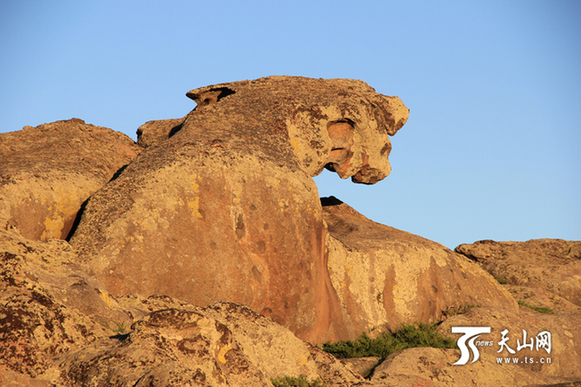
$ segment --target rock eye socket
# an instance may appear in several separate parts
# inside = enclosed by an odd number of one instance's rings
[[[198,105],[202,105],[204,106],[214,104],[220,101],[221,99],[233,94],[235,94],[235,91],[229,88],[225,87],[219,87],[215,88],[201,92],[191,91],[185,94],[190,98],[194,100]]]
[[[331,171],[336,172],[343,178],[347,176],[346,174],[351,166],[351,159],[353,155],[351,149],[354,143],[353,134],[354,128],[354,124],[352,121],[345,119],[329,122],[327,129],[330,138],[332,142],[332,147],[326,163],[325,168]]]

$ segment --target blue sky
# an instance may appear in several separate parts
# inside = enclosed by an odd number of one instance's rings
[[[215,1],[10,1],[0,3],[0,133],[74,117],[123,132],[136,140],[135,130],[148,120],[183,117],[196,105],[184,95],[191,89],[212,84],[275,75],[297,75],[320,78],[352,78],[364,80],[382,94],[399,96],[411,110],[408,124],[392,138],[392,174],[374,186],[356,185],[327,171],[315,179],[321,196],[334,195],[375,221],[426,237],[450,247],[485,239],[521,241],[536,238],[581,239],[581,22],[581,1]]]

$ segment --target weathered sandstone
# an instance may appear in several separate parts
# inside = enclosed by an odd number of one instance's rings
[[[426,387],[463,387],[467,386],[488,387],[519,387],[539,383],[543,385],[567,381],[563,378],[556,378],[540,374],[515,365],[503,365],[497,364],[494,356],[483,356],[475,363],[461,366],[453,365],[459,358],[459,351],[454,349],[420,348],[410,348],[398,353],[390,355],[374,371],[370,379],[372,386],[409,387],[419,386]]]
[[[65,240],[36,241],[27,239],[13,231],[0,231],[1,260],[0,285],[0,339],[0,386],[55,386],[163,385],[268,386],[271,377],[306,375],[310,379],[318,378],[333,386],[411,386],[421,384],[428,386],[521,386],[562,382],[580,377],[580,358],[578,343],[581,339],[578,314],[545,315],[522,308],[518,311],[500,308],[474,308],[463,314],[448,317],[437,330],[450,337],[458,337],[450,332],[452,326],[491,326],[492,333],[481,338],[499,343],[501,329],[510,329],[508,345],[515,348],[524,328],[531,337],[544,329],[552,333],[552,364],[498,364],[496,351],[498,347],[480,347],[481,359],[474,363],[461,366],[452,365],[460,358],[459,350],[423,348],[408,349],[391,355],[375,369],[368,379],[358,376],[347,367],[337,360],[298,338],[284,327],[244,306],[228,303],[216,303],[203,308],[163,295],[114,297],[103,286],[75,266],[76,253]],[[539,357],[539,351],[521,350],[516,356]],[[505,351],[498,356],[508,356]]]
[[[556,294],[539,287],[533,287],[505,284],[502,286],[509,291],[515,300],[530,306],[540,308],[547,308],[554,312],[581,313],[581,307]]]
[[[137,131],[138,141],[137,139],[137,144],[145,148],[160,142],[172,136],[180,130],[184,120],[184,118],[176,118],[178,119],[156,120],[150,121],[140,126]]]
[[[108,385],[155,386],[182,386],[187,384],[205,386],[271,386],[270,378],[291,375],[307,374],[313,377],[327,379],[332,386],[350,386],[362,379],[343,367],[339,361],[301,341],[281,326],[245,308],[231,304],[219,304],[205,309],[192,307],[181,309],[165,309],[153,312],[134,324],[128,338],[117,340],[113,339],[101,340],[78,351],[69,353],[60,359],[65,379],[69,385],[103,386]],[[234,309],[243,315],[245,326],[251,326],[252,336],[244,336],[236,331],[237,324],[231,322],[235,317]]]
[[[0,134],[0,229],[16,228],[27,238],[44,240],[53,238],[64,239],[68,236],[82,203],[109,180],[138,154],[141,149],[127,136],[109,129],[88,124],[78,118],[38,126],[34,128],[28,126],[20,131]]]
[[[300,340],[285,328],[268,318],[256,314],[246,307],[229,303],[213,304],[205,309],[164,296],[143,297],[130,295],[116,299],[98,283],[84,273],[73,263],[75,253],[65,240],[35,241],[26,239],[14,232],[0,230],[1,261],[0,284],[0,385],[37,386],[61,386],[158,385],[181,386],[188,382],[194,385],[269,386],[271,377],[306,374],[310,379],[321,378],[333,386],[350,386],[363,379],[345,368],[333,357]]]
[[[0,343],[0,375],[13,373],[21,375],[14,380],[31,378],[48,382],[58,377],[58,371],[53,360],[55,356],[87,345],[100,338],[107,337],[106,328],[99,324],[100,321],[122,321],[128,317],[106,304],[106,292],[89,277],[76,270],[72,262],[75,254],[66,241],[52,240],[45,242],[29,240],[12,231],[0,230]],[[23,381],[21,385],[30,385]]]
[[[199,88],[187,94],[199,105],[183,118],[147,122],[138,129],[140,147],[121,134],[74,119],[0,135],[0,386],[95,386],[128,385],[270,386],[270,377],[307,375],[334,386],[518,386],[562,383],[581,379],[579,276],[580,242],[543,240],[520,243],[481,242],[457,247],[457,253],[424,238],[373,222],[334,198],[319,199],[312,177],[326,168],[358,183],[373,184],[389,174],[390,137],[405,123],[408,111],[398,98],[382,96],[361,81],[312,79],[296,77],[273,77]],[[461,356],[458,349],[415,348],[397,352],[385,359],[337,360],[311,344],[328,340],[353,339],[363,331],[395,330],[401,323],[439,322],[438,332],[458,340],[452,327],[490,327],[492,332],[479,338],[495,345],[478,346],[481,356],[474,364],[453,365]],[[550,332],[552,348],[518,348],[516,359],[551,358],[551,362],[498,363],[498,357],[514,357],[499,349],[503,329],[507,331],[510,346],[516,349],[524,338]],[[553,308],[554,314],[546,315],[517,304],[514,297],[531,305]]]
[[[457,247],[456,251],[479,263],[482,267],[498,279],[511,285],[524,286],[531,288],[542,289],[561,297],[576,305],[581,307],[581,242],[555,239],[538,239],[525,242],[497,242],[489,240],[480,241],[473,244],[463,244]]]
[[[176,130],[177,121],[170,120],[141,127],[140,137],[147,136],[148,128],[155,128],[155,134],[145,150],[117,178],[91,197],[71,241],[79,253],[79,263],[114,294],[166,294],[203,307],[219,300],[242,304],[286,326],[302,338],[315,342],[352,337],[360,332],[349,331],[327,272],[324,223],[316,186],[311,178],[326,166],[357,182],[372,184],[390,173],[388,156],[391,149],[390,138],[406,122],[408,111],[398,98],[382,96],[360,80],[321,80],[296,77],[270,77],[252,81],[237,82],[196,89],[187,94],[199,104]],[[160,139],[159,133],[167,133],[167,139]]]
[[[433,322],[441,320],[448,313],[467,305],[491,306],[516,310],[518,306],[510,294],[490,275],[468,259],[433,241],[371,221],[347,205],[334,198],[324,199],[323,215],[328,228],[328,266],[332,285],[337,292],[345,319],[353,325],[352,330],[362,332],[378,326],[386,326],[393,331],[402,323]]]

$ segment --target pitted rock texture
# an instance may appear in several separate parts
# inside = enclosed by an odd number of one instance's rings
[[[35,241],[27,239],[12,231],[0,231],[0,341],[0,386],[63,386],[158,385],[181,386],[185,384],[227,386],[270,386],[270,378],[303,374],[323,379],[333,386],[350,386],[363,379],[344,368],[339,361],[299,339],[286,329],[268,318],[258,315],[246,307],[229,303],[214,304],[205,309],[166,296],[154,295],[146,298],[130,294],[117,299],[73,263],[75,252],[65,240]]]
[[[194,159],[176,156],[176,162],[158,169],[141,169],[141,164],[150,162],[145,153],[120,176],[93,196],[87,206],[80,224],[71,242],[79,252],[79,263],[116,295],[135,293],[146,295],[154,293],[166,294],[203,307],[221,299],[246,305],[286,325],[296,333],[311,330],[326,332],[328,325],[318,326],[316,302],[324,309],[333,300],[319,299],[317,295],[331,284],[325,281],[324,260],[324,228],[314,182],[299,171],[291,171],[268,162],[237,164],[224,168],[218,155],[205,157],[202,152],[189,149]]]
[[[373,183],[387,176],[390,170],[388,156],[391,146],[389,138],[406,122],[408,111],[398,98],[382,96],[360,80],[320,80],[297,77],[270,77],[256,80],[217,85],[194,90],[187,94],[199,104],[181,123],[173,120],[147,124],[140,129],[140,142],[148,146],[117,178],[91,197],[70,243],[79,251],[79,263],[117,296],[133,292],[145,295],[155,293],[166,294],[203,307],[221,299],[242,304],[284,325],[301,337],[314,342],[353,337],[360,332],[349,331],[327,272],[325,247],[326,233],[316,186],[311,177],[321,172],[326,165],[357,182]],[[164,127],[168,137],[162,140],[159,135]],[[153,140],[145,140],[150,130],[154,130]]]
[[[122,167],[130,162],[141,150],[130,138],[113,130],[88,124],[78,118],[38,126],[34,128],[28,126],[20,131],[0,134],[0,229],[17,228],[26,238],[44,240],[53,238],[64,239],[68,236],[82,203],[92,194],[109,181]]]
[[[193,386],[271,386],[270,378],[302,374],[323,380],[330,386],[351,386],[364,380],[360,376],[345,368],[338,360],[302,341],[281,326],[245,307],[229,303],[222,303],[203,308],[182,304],[179,309],[166,308],[152,312],[133,324],[128,334],[97,341],[79,350],[58,357],[65,385],[107,386],[112,385],[153,386],[183,386],[189,383]]]
[[[204,309],[205,314],[228,326],[239,341],[248,356],[254,364],[259,364],[262,371],[270,377],[282,377],[286,375],[306,375],[309,380],[320,379],[332,385],[341,385],[350,386],[362,381],[359,375],[344,367],[340,361],[310,344],[302,341],[289,331],[271,320],[252,312],[249,308],[231,303],[216,303]]]
[[[253,153],[257,150],[278,156],[283,164],[293,158],[309,176],[317,176],[326,165],[332,170],[339,169],[341,178],[352,177],[355,182],[372,184],[386,177],[391,169],[388,159],[391,148],[389,137],[395,135],[408,119],[409,111],[398,97],[386,96],[378,93],[362,81],[346,79],[314,79],[301,77],[273,76],[250,81],[244,81],[220,84],[192,90],[186,94],[199,105],[184,119],[150,121],[138,129],[138,143],[144,146],[150,146],[172,137],[180,131],[204,131],[209,133],[198,133],[196,137],[211,142],[215,147],[227,139],[230,149],[239,146]],[[340,162],[336,161],[337,153],[343,153]]]
[[[0,135],[1,166],[0,245],[0,386],[212,385],[225,386],[270,385],[270,377],[306,375],[334,386],[516,386],[579,380],[581,336],[574,289],[579,242],[545,240],[515,247],[496,246],[481,256],[474,248],[467,258],[423,238],[372,222],[336,199],[319,200],[312,178],[325,167],[360,183],[374,183],[389,174],[390,138],[406,122],[408,111],[398,98],[379,95],[363,82],[348,80],[318,80],[296,77],[273,77],[200,88],[187,93],[199,105],[184,118],[149,122],[139,127],[139,146],[118,133],[74,119]],[[552,332],[552,364],[498,365],[495,349],[483,348],[479,362],[454,367],[459,350],[410,349],[391,355],[366,379],[308,342],[355,338],[368,328],[393,329],[403,322],[440,322],[438,330],[452,338],[451,326],[491,326],[491,338],[497,343],[501,330],[508,329],[512,347],[525,329],[532,336],[543,330]],[[496,261],[491,251],[501,251],[501,261],[514,262],[501,272],[512,284],[501,286],[477,265]],[[556,306],[554,315],[545,315],[517,305],[510,294]],[[71,219],[87,196],[92,195],[70,242],[65,241]],[[539,274],[527,258],[543,267],[542,276],[558,273],[544,288],[537,287]],[[523,349],[519,356],[539,356],[538,352]],[[59,191],[77,193],[74,201]]]
[[[107,329],[99,322],[114,320],[131,322],[127,315],[105,302],[104,292],[96,282],[75,268],[73,263],[74,251],[65,241],[53,240],[46,242],[28,240],[13,232],[0,230],[0,343],[0,374],[7,373],[21,374],[23,379],[30,377],[49,382],[58,376],[58,370],[53,357],[91,343],[100,338],[107,337]]]
[[[473,244],[462,244],[454,250],[464,255],[478,263],[500,281],[512,285],[542,290],[551,293],[581,307],[581,241],[568,241],[556,239],[538,239],[525,242],[497,242],[489,240],[480,241]],[[547,299],[540,294],[538,302],[551,306]],[[566,308],[566,304],[560,302],[556,302]]]
[[[128,337],[118,340],[104,340],[64,356],[62,366],[65,370],[65,377],[69,385],[103,386],[108,385],[147,386],[178,386],[187,384],[205,386],[237,385],[268,386],[268,380],[255,364],[251,363],[229,329],[224,325],[197,312],[174,309],[166,309],[151,313],[134,324]]]
[[[328,266],[332,284],[340,299],[343,315],[348,316],[351,330],[359,332],[384,325],[393,331],[403,323],[428,323],[442,320],[447,312],[465,305],[493,306],[515,311],[518,306],[510,294],[491,276],[477,265],[460,255],[435,242],[371,221],[347,205],[334,198],[325,198],[323,209],[324,218],[328,228]]]
[[[254,312],[247,307],[229,302],[219,302],[204,308],[197,307],[166,296],[153,295],[146,298],[140,296],[130,295],[117,298],[118,302],[132,311],[133,315],[142,318],[153,312],[162,310],[173,309],[197,312],[228,327],[252,363],[257,364],[262,372],[269,377],[276,377],[306,375],[310,380],[320,378],[332,385],[351,385],[362,380],[357,374],[343,367],[339,361],[332,356],[299,339],[290,331],[270,319]]]
[[[451,337],[451,326],[492,326],[491,338],[497,343],[501,329],[510,329],[509,346],[514,348],[523,328],[533,335],[544,329],[552,333],[552,364],[499,365],[496,361],[496,348],[480,348],[482,358],[474,364],[454,366],[460,355],[458,350],[415,348],[395,353],[378,365],[366,380],[336,359],[299,339],[284,327],[244,306],[228,303],[217,303],[203,308],[163,295],[142,296],[130,295],[116,298],[73,263],[75,252],[66,241],[32,241],[10,231],[0,231],[1,287],[0,332],[2,341],[0,361],[0,386],[101,386],[120,385],[143,386],[154,385],[270,386],[270,378],[305,375],[311,380],[317,378],[332,386],[411,386],[415,385],[438,386],[518,386],[555,383],[578,379],[580,366],[577,344],[581,338],[578,325],[579,315],[544,315],[522,308],[517,312],[494,308],[474,308],[463,314],[450,317],[439,326],[439,332]],[[539,356],[524,349],[518,356]]]

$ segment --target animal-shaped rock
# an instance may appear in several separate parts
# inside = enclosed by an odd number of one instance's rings
[[[317,188],[311,177],[318,174],[326,167],[356,182],[373,184],[389,174],[390,135],[394,135],[406,122],[409,111],[398,98],[380,95],[362,81],[340,79],[328,80],[297,77],[270,77],[251,81],[235,82],[197,89],[186,93],[199,105],[181,121],[150,122],[140,128],[140,140],[148,136],[148,128],[155,128],[155,134],[142,144],[148,147],[117,178],[91,197],[70,243],[79,250],[80,263],[113,293],[165,294],[202,306],[221,300],[240,303],[288,327],[300,337],[314,342],[351,337],[360,333],[349,331],[328,274],[325,227]]]

